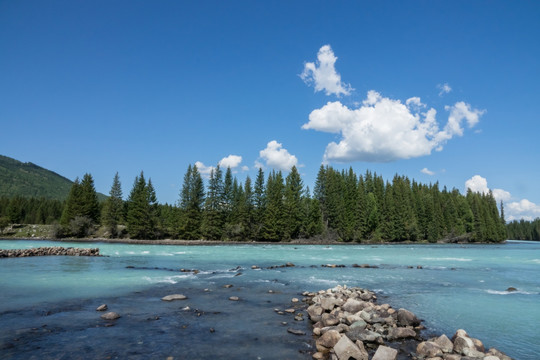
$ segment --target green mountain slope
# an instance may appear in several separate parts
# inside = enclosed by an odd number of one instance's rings
[[[41,197],[52,199],[62,200],[66,199],[73,183],[72,181],[56,173],[29,162],[25,163],[19,161],[5,156],[0,155],[0,197],[11,197],[16,196],[40,198]],[[100,200],[106,197],[101,194],[97,194]]]

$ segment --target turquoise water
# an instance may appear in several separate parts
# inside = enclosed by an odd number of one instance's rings
[[[381,301],[411,310],[424,320],[429,332],[451,335],[459,328],[482,340],[487,347],[495,347],[518,359],[537,359],[540,352],[540,243],[511,242],[499,245],[385,245],[312,246],[276,245],[170,246],[146,245],[62,243],[25,240],[21,241],[0,241],[0,248],[21,248],[43,246],[99,247],[104,257],[44,257],[0,259],[0,358],[167,358],[200,358],[309,359],[313,344],[307,322],[296,322],[290,315],[278,315],[274,310],[293,306],[290,299],[305,291],[313,291],[341,285],[366,287],[377,292]],[[111,327],[94,311],[102,302],[123,316]],[[181,293],[189,296],[186,301],[166,303],[159,298],[172,293]],[[306,337],[287,334],[287,327],[306,331]],[[378,268],[352,268],[353,263],[377,265]],[[271,269],[264,268],[293,262],[295,267]],[[324,268],[321,264],[344,264],[346,268]],[[180,268],[200,270],[197,274],[180,272]],[[227,300],[232,295],[240,297],[238,303]],[[505,292],[508,287],[518,288],[517,292]],[[252,270],[252,264],[264,269]],[[222,288],[226,284],[233,284],[232,288]]]

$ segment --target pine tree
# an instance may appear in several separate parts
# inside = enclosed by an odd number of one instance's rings
[[[286,222],[284,215],[283,196],[284,198],[284,188],[283,179],[281,171],[276,172],[272,171],[268,178],[266,186],[266,207],[264,215],[264,221],[261,233],[262,240],[271,241],[281,241],[284,237],[284,230]]]
[[[99,223],[100,211],[100,206],[98,200],[97,193],[95,189],[94,182],[92,175],[87,172],[83,177],[81,184],[81,202],[82,210],[80,215],[87,217],[94,223]]]
[[[211,240],[220,240],[223,235],[223,230],[225,221],[224,217],[223,206],[224,190],[223,185],[222,172],[218,163],[216,168],[211,170],[205,204],[204,207],[204,214],[202,226],[202,231],[205,238]]]
[[[183,214],[181,228],[181,236],[188,240],[201,239],[202,207],[205,199],[204,186],[201,176],[196,165],[192,166],[190,164],[184,178],[184,182],[181,193],[180,203]]]
[[[107,226],[110,232],[113,237],[117,235],[117,226],[122,222],[123,218],[123,205],[122,192],[121,185],[118,172],[117,172],[114,177],[110,192],[109,193],[109,197],[106,201],[104,207],[102,219],[105,226]]]
[[[263,170],[259,168],[255,183],[253,197],[254,208],[253,209],[253,230],[252,236],[257,240],[262,240],[262,230],[266,208],[267,201],[265,191],[265,179]]]
[[[295,239],[299,237],[303,221],[302,207],[301,200],[302,202],[303,183],[296,167],[294,165],[286,178],[286,182],[284,194],[284,210],[287,221],[286,222],[285,238],[291,239]]]
[[[141,171],[140,175],[136,177],[131,191],[127,201],[127,230],[131,238],[138,239],[150,239],[155,237],[155,225],[153,217],[153,212],[152,208],[154,201],[155,194],[152,196],[153,188],[149,187],[144,177],[144,173]]]

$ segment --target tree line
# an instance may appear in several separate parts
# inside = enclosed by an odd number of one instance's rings
[[[536,218],[536,219],[532,221],[520,220],[516,220],[512,221],[507,224],[508,236],[509,239],[518,240],[527,240],[540,241],[540,218]]]
[[[457,190],[440,189],[438,184],[421,184],[404,176],[395,175],[391,182],[370,171],[357,175],[352,168],[340,171],[328,166],[320,166],[313,192],[304,185],[296,166],[285,176],[281,171],[272,170],[266,174],[260,168],[254,181],[248,176],[242,183],[234,176],[230,168],[224,170],[217,166],[211,171],[206,185],[196,165],[189,165],[184,177],[177,204],[158,204],[152,181],[141,172],[135,179],[127,199],[123,200],[122,188],[118,173],[114,177],[109,196],[105,202],[99,203],[91,174],[75,181],[65,203],[32,199],[23,201],[42,203],[40,216],[31,215],[38,210],[25,210],[23,220],[11,204],[14,199],[0,201],[0,217],[9,216],[12,222],[33,220],[37,223],[51,223],[57,220],[55,236],[87,236],[98,225],[104,226],[109,237],[128,237],[136,239],[156,239],[167,238],[191,240],[196,239],[240,241],[287,241],[295,239],[319,237],[349,242],[353,241],[396,242],[409,241],[466,240],[476,242],[498,242],[507,238],[503,205],[499,209],[492,193],[482,194],[469,191],[464,196]]]

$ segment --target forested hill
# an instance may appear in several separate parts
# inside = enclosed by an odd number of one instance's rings
[[[0,197],[11,197],[18,196],[30,198],[44,198],[62,200],[66,199],[73,182],[66,178],[56,173],[29,162],[25,163],[19,161],[5,156],[0,155]]]

